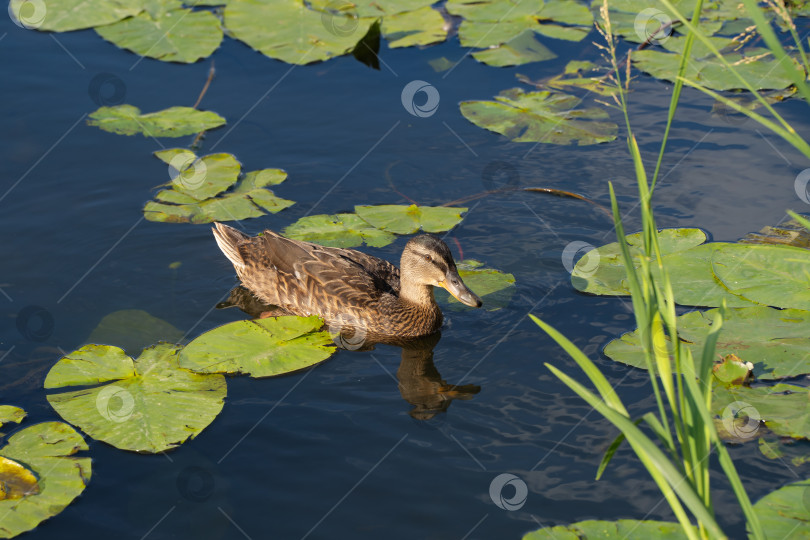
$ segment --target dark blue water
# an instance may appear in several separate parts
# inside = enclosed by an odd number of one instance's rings
[[[89,536],[237,538],[379,538],[514,538],[529,530],[586,519],[672,518],[653,483],[628,448],[620,450],[602,481],[594,482],[595,467],[617,432],[547,371],[547,361],[582,379],[575,366],[526,316],[530,312],[554,324],[596,360],[637,416],[653,405],[645,373],[614,365],[600,354],[606,341],[634,327],[627,301],[583,296],[573,290],[560,257],[567,243],[579,240],[598,246],[614,239],[609,221],[583,202],[522,192],[472,201],[467,217],[447,238],[454,251],[516,275],[517,287],[511,304],[502,310],[453,312],[434,351],[435,368],[449,384],[480,384],[481,392],[426,420],[414,420],[397,384],[401,350],[387,345],[365,352],[342,351],[314,370],[269,380],[230,378],[225,410],[200,436],[165,456],[137,456],[89,439],[94,477],[82,497],[29,536],[41,538],[83,538]],[[236,282],[231,267],[216,247],[208,227],[143,222],[141,207],[167,178],[166,166],[150,155],[161,148],[190,145],[191,137],[177,140],[116,136],[85,125],[85,115],[98,107],[87,87],[101,73],[119,78],[127,102],[148,111],[196,102],[211,60],[188,66],[138,58],[103,41],[92,30],[54,36],[20,29],[5,18],[0,23],[0,103],[4,128],[0,137],[0,217],[3,253],[0,263],[0,402],[24,406],[31,421],[58,420],[41,389],[45,374],[63,353],[81,346],[103,316],[121,309],[143,309],[193,336],[245,315],[235,310],[211,310]],[[609,179],[628,211],[627,230],[638,228],[632,167],[623,141],[583,148],[513,143],[467,122],[458,111],[459,100],[487,98],[516,85],[516,72],[537,78],[555,74],[572,58],[595,58],[594,35],[577,45],[555,44],[560,59],[513,69],[491,69],[467,57],[448,75],[434,72],[427,62],[442,56],[458,61],[466,51],[454,40],[427,49],[382,50],[385,65],[376,72],[349,57],[298,68],[265,58],[230,39],[215,53],[216,77],[200,107],[225,115],[228,125],[207,135],[200,152],[233,152],[247,170],[278,166],[290,175],[275,191],[298,204],[280,213],[242,222],[249,232],[282,228],[305,214],[350,211],[355,204],[406,203],[391,187],[422,204],[440,204],[483,190],[482,172],[493,162],[506,162],[518,172],[520,184],[570,190],[606,204]],[[701,226],[723,241],[783,220],[785,208],[807,210],[793,191],[794,177],[809,164],[771,134],[709,115],[711,102],[686,90],[656,198],[660,226]],[[670,86],[640,75],[630,96],[635,132],[646,157],[653,161],[665,122]],[[809,472],[764,459],[753,444],[732,449],[754,499]],[[401,89],[415,78],[431,82],[441,94],[438,112],[427,118],[412,117],[400,104]],[[516,475],[529,486],[525,506],[515,512],[499,509],[489,497],[490,481],[503,472]],[[38,339],[15,328],[16,315],[31,305],[42,307],[54,325]],[[717,514],[733,537],[743,534],[732,495],[717,475]],[[779,108],[805,137],[810,130],[801,105],[788,102]],[[397,261],[405,238],[373,253]]]

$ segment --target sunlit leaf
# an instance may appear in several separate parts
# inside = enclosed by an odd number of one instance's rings
[[[382,24],[382,33],[388,42],[390,48],[406,47],[417,45],[426,45],[443,41],[447,38],[447,33],[445,20],[439,12],[429,7],[424,7],[419,9],[398,14],[384,17]]]
[[[33,473],[17,462],[13,460],[0,456],[0,501],[14,499],[19,499],[26,496],[33,495],[39,492],[39,487],[36,478]]]
[[[466,212],[468,208],[454,207],[432,207],[412,205],[379,205],[375,206],[356,206],[355,211],[358,216],[373,226],[383,230],[398,234],[413,234],[421,229],[427,232],[433,233],[447,231],[456,226],[462,219],[461,214]]]
[[[177,355],[180,347],[162,343],[147,349],[134,361],[116,346],[88,345],[59,360],[49,372],[45,381],[45,389],[51,389],[72,386],[92,386],[84,389],[48,395],[48,401],[65,420],[79,427],[92,437],[124,450],[154,453],[171,449],[196,436],[215,419],[221,410],[226,393],[225,379],[220,375],[201,375],[179,368]]]
[[[754,375],[759,379],[778,379],[810,373],[810,312],[796,309],[783,310],[759,306],[761,307],[732,308],[727,310],[723,322],[723,328],[716,345],[716,358],[734,355],[743,362],[751,362],[754,366]],[[718,309],[689,312],[677,318],[678,335],[684,346],[692,350],[693,357],[699,358]],[[604,351],[607,356],[618,362],[646,369],[646,364],[637,331],[633,331],[609,342]]]
[[[464,283],[477,295],[482,299],[484,309],[490,311],[499,309],[508,305],[514,292],[515,279],[513,275],[495,269],[484,267],[482,262],[470,258],[457,263],[457,268]],[[436,295],[439,300],[448,303],[451,310],[468,310],[475,309],[461,303],[443,289],[436,288]]]
[[[45,422],[28,427],[9,437],[6,445],[0,449],[0,456],[23,465],[37,476],[37,492],[18,498],[9,498],[0,501],[0,538],[10,538],[33,529],[43,521],[58,514],[84,490],[91,477],[91,459],[86,457],[70,457],[77,452],[88,448],[81,435],[68,425],[61,422]]]
[[[527,30],[503,44],[481,51],[472,54],[475,59],[485,64],[497,67],[511,66],[553,59],[556,55],[536,39],[533,32]]]
[[[27,413],[22,408],[8,405],[0,405],[0,428],[3,424],[12,423],[19,423],[26,417]]]
[[[318,243],[322,245],[343,248],[360,246],[364,243],[373,247],[383,247],[393,242],[396,238],[394,234],[374,227],[355,214],[345,213],[343,214],[306,216],[285,228],[283,234],[290,238]]]
[[[225,124],[225,119],[212,111],[201,111],[188,107],[177,106],[151,113],[143,114],[137,107],[127,104],[110,107],[101,107],[89,115],[88,124],[109,132],[125,135],[141,134],[145,136],[156,137],[180,137],[215,128]]]
[[[340,0],[308,0],[307,4],[313,9],[325,12],[340,13],[351,15],[355,17],[374,17],[389,16],[405,12],[410,12],[422,8],[427,7],[435,3],[435,0]]]
[[[184,8],[160,9],[155,13],[143,12],[137,15],[112,24],[95,28],[96,32],[102,37],[118,46],[140,55],[164,61],[191,63],[211,55],[219,46],[222,40],[223,32],[218,18],[209,11],[194,11]]]
[[[230,0],[224,11],[224,22],[231,35],[267,56],[292,64],[302,65],[325,60],[350,53],[376,20],[375,18],[355,18],[352,14],[326,13],[309,9],[302,0],[272,0],[264,2],[257,0]]]
[[[810,538],[810,479],[805,479],[782,487],[766,495],[754,504],[754,511],[768,539],[805,538]]]
[[[609,121],[609,114],[601,108],[576,109],[581,100],[575,96],[554,92],[544,91],[525,93],[522,89],[516,88],[504,91],[492,101],[465,101],[460,104],[461,113],[470,121],[478,126],[504,135],[516,142],[541,142],[564,145],[568,144],[589,145],[615,140],[618,128],[615,123]]]
[[[143,9],[141,2],[133,2],[129,0],[49,0],[45,2],[33,2],[29,0],[11,0],[8,11],[24,26],[44,31],[62,32],[81,29],[110,24],[130,16],[138,15]]]
[[[284,316],[249,321],[236,321],[211,330],[196,338],[184,348],[180,355],[180,366],[201,373],[241,373],[256,377],[265,377],[279,375],[303,369],[324,361],[334,353],[335,347],[329,332],[319,330],[324,322],[316,316],[308,317]]]
[[[588,520],[562,526],[544,527],[524,535],[522,540],[624,540],[628,538],[643,538],[653,540],[687,538],[679,523],[647,520],[643,521],[626,519],[614,521]]]

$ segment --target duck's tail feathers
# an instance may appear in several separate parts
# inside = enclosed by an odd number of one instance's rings
[[[240,242],[249,238],[248,236],[230,226],[215,222],[212,231],[218,246],[226,257],[227,257],[237,270],[245,268],[245,262],[239,249]]]

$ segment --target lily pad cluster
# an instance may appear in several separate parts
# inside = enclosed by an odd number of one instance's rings
[[[375,206],[355,206],[355,213],[345,213],[330,215],[317,215],[304,217],[284,229],[283,234],[290,238],[313,242],[332,247],[355,247],[364,244],[374,247],[383,247],[393,242],[397,235],[414,234],[420,230],[431,233],[443,232],[452,229],[462,220],[462,215],[468,208],[456,207],[435,207],[412,205],[377,205]]]
[[[675,300],[680,305],[718,307],[725,302],[728,307],[740,307],[762,305],[784,308],[810,309],[809,277],[806,271],[810,262],[810,250],[786,245],[762,245],[719,242],[705,243],[706,234],[697,229],[663,229],[660,233],[662,259],[672,284]],[[578,261],[572,273],[572,283],[575,288],[586,293],[602,295],[629,295],[624,269],[617,243],[611,243],[591,251]],[[632,255],[637,258],[641,253],[639,233],[626,236]]]
[[[363,38],[382,20],[381,32],[392,48],[435,43],[446,40],[447,30],[442,14],[430,7],[434,0],[409,0],[405,2],[363,0],[354,2],[335,0],[308,2],[301,0],[226,0],[206,2],[171,0],[50,0],[46,3],[11,0],[9,12],[22,26],[43,31],[60,32],[92,28],[105,40],[139,55],[167,62],[192,63],[209,56],[219,47],[225,34],[237,39],[268,56],[289,63],[302,65],[348,54],[363,44]]]
[[[7,439],[6,444],[0,448],[0,538],[11,538],[36,527],[43,521],[58,514],[83,492],[91,477],[91,458],[74,455],[89,449],[83,437],[67,424],[60,422],[43,422],[17,431]],[[8,411],[14,411],[11,421],[20,422],[26,413],[20,408],[4,405],[0,407],[0,414],[8,421]]]
[[[146,220],[179,223],[209,223],[215,221],[232,221],[261,216],[267,213],[276,213],[295,203],[276,196],[268,187],[282,183],[288,175],[281,169],[265,169],[241,174],[241,164],[232,154],[222,153],[199,157],[192,151],[180,148],[158,151],[154,155],[169,165],[169,172],[172,179],[169,187],[158,192],[154,201],[147,202],[143,210]]]
[[[109,132],[126,135],[140,134],[151,137],[179,137],[193,134],[219,127],[225,124],[226,120],[216,113],[209,111],[200,111],[194,108],[177,106],[147,114],[142,114],[139,108],[125,104],[111,107],[101,107],[89,115],[88,124]]]

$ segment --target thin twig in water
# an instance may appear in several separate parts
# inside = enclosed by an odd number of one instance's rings
[[[207,79],[193,107],[195,109],[199,106],[203,98],[207,92],[213,79],[215,75],[215,63],[212,59]],[[197,134],[190,146],[191,149],[197,149],[205,133],[205,130],[204,130]]]
[[[392,191],[408,201],[413,204],[418,205],[417,201],[409,197],[398,190],[394,184],[393,180],[390,174],[390,171],[393,167],[401,162],[401,160],[396,160],[388,165],[385,171],[384,175]]]

